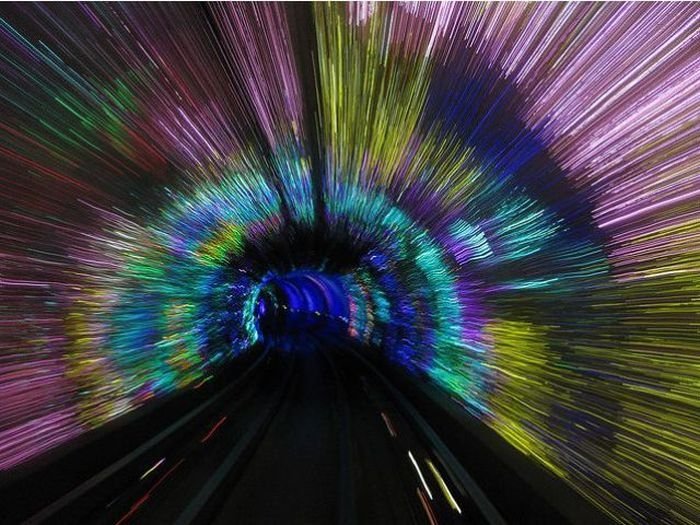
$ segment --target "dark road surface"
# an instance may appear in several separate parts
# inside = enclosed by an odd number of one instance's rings
[[[349,350],[329,347],[310,339],[292,352],[272,351],[255,368],[249,379],[227,392],[188,425],[134,460],[129,472],[103,481],[64,503],[36,514],[32,522],[125,524],[134,523],[187,524],[191,523],[240,524],[399,524],[502,523],[496,513],[487,519],[481,508],[447,470],[450,458],[440,457],[415,424],[407,418],[390,393],[365,362]]]

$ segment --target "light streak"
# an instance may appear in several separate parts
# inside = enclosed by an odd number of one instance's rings
[[[413,465],[428,496],[432,500],[433,498],[432,494],[427,484],[420,468],[411,451],[408,451],[408,455]]]
[[[391,437],[396,438],[397,434],[391,421],[388,415],[387,415],[383,412],[381,412],[381,416]]]
[[[421,502],[422,506],[431,525],[437,525],[437,520],[434,513],[429,501],[428,501],[423,493],[420,488],[417,488],[416,491]]]
[[[427,459],[426,462],[428,465],[443,493],[448,502],[453,509],[460,514],[463,512],[457,503],[447,485],[437,469],[434,465],[431,460]]]
[[[227,417],[228,416],[224,416],[219,420],[217,421],[206,435],[202,438],[200,442],[204,443],[209,440],[222,424],[226,421]]]
[[[142,480],[145,478],[162,464],[164,463],[166,458],[162,458],[157,462],[150,468],[141,475],[140,480]]]
[[[128,512],[117,521],[116,525],[120,525],[128,521],[150,498],[153,493],[185,460],[181,459],[165,473],[158,480],[148,491],[131,506]]]

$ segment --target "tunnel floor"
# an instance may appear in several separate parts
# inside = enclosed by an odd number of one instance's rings
[[[189,523],[192,518],[211,523],[287,523],[310,524],[347,523],[459,523],[471,512],[470,523],[484,522],[468,502],[461,501],[458,513],[450,504],[429,465],[438,462],[422,445],[381,387],[358,363],[339,348],[324,346],[311,338],[267,364],[262,376],[234,398],[222,404],[211,425],[180,445],[168,469],[161,468],[161,478],[155,476],[144,500],[141,490],[124,496],[96,521],[104,523]]]
[[[233,371],[188,405],[177,399],[169,409],[137,418],[133,423],[141,430],[134,436],[128,427],[110,430],[103,445],[80,449],[45,472],[41,470],[14,491],[13,501],[23,500],[29,511],[6,516],[0,522],[54,523],[143,524],[339,524],[566,523],[565,519],[512,472],[476,443],[453,438],[465,435],[460,423],[450,416],[433,417],[441,410],[411,393],[412,386],[373,364],[376,349],[354,345],[340,336],[334,325],[306,325],[311,330],[297,330],[270,338]],[[93,475],[83,482],[75,466],[94,464]],[[581,512],[574,523],[604,523]],[[53,488],[58,494],[51,496],[43,490]],[[55,487],[57,479],[65,482],[62,489]],[[430,413],[430,424],[423,418]]]

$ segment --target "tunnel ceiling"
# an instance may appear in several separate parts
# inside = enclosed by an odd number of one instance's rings
[[[198,384],[259,341],[260,300],[271,281],[331,297],[324,313],[343,322],[346,335],[443,388],[468,412],[621,522],[690,523],[700,514],[699,322],[700,212],[698,7],[693,4],[340,4],[271,4],[17,5],[0,7],[0,224],[0,396],[0,468],[8,469],[163,395]]]

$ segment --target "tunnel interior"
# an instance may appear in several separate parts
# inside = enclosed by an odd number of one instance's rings
[[[404,505],[400,519],[378,503],[363,510],[377,522],[435,522],[431,508],[450,518],[501,523],[480,489],[456,474],[464,462],[475,468],[503,509],[537,518],[550,501],[569,518],[587,505],[612,521],[691,524],[700,516],[698,391],[699,314],[698,89],[697,5],[432,3],[260,3],[248,4],[5,4],[0,9],[0,448],[0,470],[24,508],[41,513],[62,505],[62,494],[83,494],[65,509],[113,512],[121,524],[148,512],[152,490],[167,486],[183,517],[220,495],[193,493],[239,475],[246,490],[295,474],[306,461],[335,493],[333,504],[319,500],[326,523],[351,508],[352,486]],[[301,504],[306,481],[299,475],[297,492],[275,489],[290,505]],[[75,458],[91,447],[95,473]],[[279,456],[286,440],[297,445],[297,457]],[[40,501],[47,486],[61,487],[54,501]],[[142,448],[167,433],[157,453]],[[260,443],[266,454],[255,456],[245,443]],[[245,472],[237,452],[257,466]],[[353,453],[365,470],[348,466]]]
[[[279,276],[271,276],[264,280],[256,309],[256,318],[261,340],[268,344],[282,345],[286,339],[293,339],[295,335],[318,332],[326,337],[343,338],[347,336],[347,329],[350,312],[348,297],[344,289],[342,276],[328,274],[315,270],[299,270]]]

